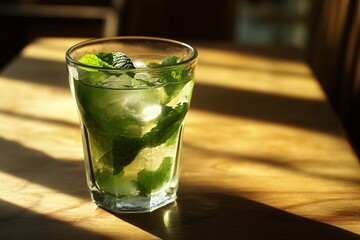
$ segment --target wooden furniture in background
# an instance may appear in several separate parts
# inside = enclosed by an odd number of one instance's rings
[[[324,1],[313,1],[313,6],[309,47],[307,52],[309,63],[317,78],[320,82],[329,100],[337,114],[344,124],[354,146],[360,155],[360,69],[360,1],[356,0],[346,0],[342,1],[332,0],[326,0]]]

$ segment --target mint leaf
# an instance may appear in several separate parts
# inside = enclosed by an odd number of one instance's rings
[[[190,79],[186,76],[188,72],[183,69],[178,69],[180,70],[175,70],[167,72],[161,73],[160,76],[160,81],[164,83],[168,83],[164,86],[165,93],[169,96],[170,101],[172,97],[177,95],[188,81],[186,81]]]
[[[163,83],[165,92],[168,96],[168,101],[170,101],[172,97],[177,95],[188,81],[190,81],[193,76],[193,66],[183,66],[185,67],[178,66],[176,69],[164,71],[160,71],[158,78],[159,78],[158,82]],[[150,62],[147,66],[152,68],[156,68],[164,66],[173,66],[181,62],[181,58],[174,55],[170,55],[163,59],[160,63]]]
[[[146,134],[142,138],[119,136],[114,139],[112,143],[112,163],[114,174],[118,174],[120,172],[128,165],[132,162],[140,151],[145,147],[155,147],[160,145],[168,141],[169,139],[174,138],[174,136],[178,131],[182,123],[188,109],[188,103],[181,103],[176,106],[176,108],[172,108],[167,106],[163,108],[163,115],[160,119],[156,126],[154,127]]]
[[[113,69],[115,68],[120,69],[131,69],[135,68],[131,60],[124,54],[120,52],[99,52],[95,54],[91,53],[86,54],[78,61],[84,64],[96,67],[110,68]]]
[[[161,187],[167,183],[170,179],[171,175],[171,171],[173,159],[170,157],[165,157],[162,162],[158,169],[154,171],[150,171],[145,169],[141,170],[138,174],[138,187],[140,191],[143,195],[147,195],[151,193],[152,191],[157,189]]]
[[[180,67],[174,70],[164,71],[166,72],[161,72],[159,75],[159,81],[162,83],[167,83],[164,87],[165,93],[169,96],[169,100],[171,97],[176,95],[180,92],[182,88],[190,79],[192,75],[192,70],[191,66],[187,67]],[[171,55],[162,60],[163,61],[159,64],[162,66],[171,66],[176,64],[180,62],[182,60],[181,59],[173,55]]]
[[[97,55],[96,56],[110,65],[116,68],[121,69],[133,69],[135,68],[132,62],[124,53],[118,52],[99,52],[95,54]]]
[[[114,142],[113,143],[112,151],[113,159],[113,166],[114,174],[118,174],[119,173],[128,165],[132,162],[139,152],[144,146],[144,142],[142,138],[134,138],[120,137],[112,141]]]
[[[182,103],[177,105],[175,109],[167,106],[163,108],[163,117],[161,117],[159,121],[155,127],[151,129],[152,130],[143,136],[146,146],[153,147],[163,144],[177,132],[179,128],[182,123],[188,109],[188,103]]]
[[[180,58],[177,57],[173,55],[169,55],[169,56],[162,60],[160,64],[160,65],[165,66],[169,66],[177,64],[179,61],[180,63]]]
[[[111,68],[115,68],[115,67],[105,61],[104,61],[95,54],[92,54],[88,53],[90,54],[85,54],[79,61],[79,62],[90,66],[99,67]]]

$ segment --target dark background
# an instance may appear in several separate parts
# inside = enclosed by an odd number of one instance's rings
[[[23,47],[37,37],[84,37],[88,38],[119,35],[145,35],[195,41],[214,41],[229,42],[246,46],[270,47],[280,51],[296,53],[299,57],[305,59],[312,68],[315,75],[321,84],[334,110],[343,124],[355,149],[360,153],[360,66],[359,39],[360,5],[359,0],[208,0],[100,0],[3,0],[0,4],[1,49],[0,62],[0,69],[4,67]],[[108,14],[94,14],[94,10],[104,11],[115,17],[116,24],[112,24],[107,18]],[[109,32],[105,31],[105,26],[116,26]],[[71,9],[77,8],[76,12],[72,13]]]

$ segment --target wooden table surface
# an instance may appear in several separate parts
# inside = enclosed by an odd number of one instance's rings
[[[1,73],[0,82],[0,239],[221,239],[360,239],[360,170],[359,161],[351,147],[338,120],[332,111],[319,85],[314,78],[308,66],[299,60],[285,58],[277,54],[224,45],[206,44],[195,45],[199,51],[198,71],[191,109],[186,119],[180,186],[177,202],[151,213],[139,214],[115,215],[96,207],[87,191],[78,118],[69,89],[64,57],[66,49],[82,39],[42,38],[27,46]]]

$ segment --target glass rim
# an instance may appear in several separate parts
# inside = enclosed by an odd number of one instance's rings
[[[70,47],[66,52],[65,56],[68,63],[79,66],[87,68],[100,70],[104,71],[119,72],[140,72],[148,70],[171,70],[185,65],[189,65],[196,61],[198,56],[198,52],[196,48],[184,42],[167,38],[156,37],[144,36],[116,36],[114,37],[94,38],[82,41]],[[174,44],[178,45],[190,50],[192,54],[188,59],[184,60],[172,65],[152,67],[137,68],[131,69],[116,69],[103,67],[99,67],[86,64],[80,62],[76,60],[71,57],[71,53],[80,48],[84,46],[88,46],[93,44],[118,41],[120,40],[147,40]]]

